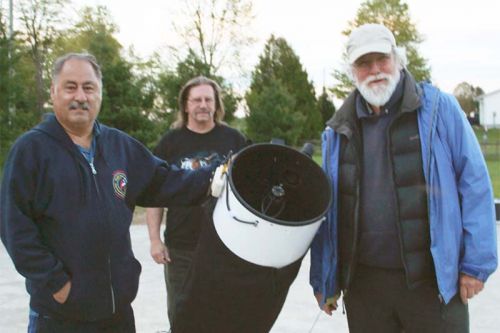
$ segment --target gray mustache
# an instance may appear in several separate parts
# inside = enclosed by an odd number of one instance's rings
[[[86,102],[80,102],[74,101],[69,105],[69,109],[72,110],[78,109],[85,110],[89,110],[89,104]]]

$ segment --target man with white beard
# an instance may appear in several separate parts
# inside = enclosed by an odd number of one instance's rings
[[[492,189],[486,165],[476,138],[456,100],[428,83],[417,83],[405,67],[406,60],[402,49],[397,47],[393,33],[381,24],[366,24],[353,30],[348,41],[346,51],[351,77],[356,88],[328,123],[323,135],[323,166],[332,183],[333,203],[311,247],[311,284],[320,307],[329,315],[337,308],[337,298],[343,296],[350,332],[469,332],[467,301],[482,290],[485,282],[497,267],[496,231]]]

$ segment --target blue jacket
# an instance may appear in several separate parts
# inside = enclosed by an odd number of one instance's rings
[[[476,138],[456,100],[451,96],[443,93],[428,83],[422,83],[421,106],[417,112],[423,161],[423,167],[427,188],[431,243],[431,253],[434,261],[438,287],[441,295],[446,303],[457,293],[459,276],[461,272],[484,281],[494,272],[497,266],[497,248],[493,193],[485,161]],[[338,244],[337,223],[338,201],[335,199],[311,246],[311,259],[310,282],[314,292],[323,294],[323,301],[339,292],[337,277],[338,269]],[[322,136],[323,168],[332,182],[332,190],[333,198],[338,198],[338,172],[340,137],[331,127],[327,127]]]
[[[132,251],[129,230],[135,205],[162,207],[174,204],[188,204],[201,200],[207,192],[211,170],[203,169],[198,172],[182,171],[153,156],[142,144],[122,132],[96,123],[94,130],[96,141],[96,150],[93,169],[63,129],[54,116],[49,116],[46,120],[19,138],[12,147],[5,165],[0,197],[0,226],[1,238],[19,273],[25,277],[27,289],[30,295],[30,306],[41,314],[63,319],[90,321],[106,318],[130,304],[136,296],[141,268]],[[68,299],[64,304],[57,303],[52,296],[70,279],[72,286]]]

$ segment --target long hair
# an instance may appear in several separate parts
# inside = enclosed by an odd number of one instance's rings
[[[189,95],[191,88],[202,85],[207,85],[211,86],[214,92],[215,102],[215,110],[214,119],[215,123],[219,124],[222,122],[225,113],[224,108],[222,101],[221,90],[220,86],[214,81],[204,76],[198,76],[188,81],[182,88],[179,94],[178,101],[179,110],[178,112],[176,121],[172,124],[171,128],[179,128],[183,126],[187,125],[188,119],[188,115],[186,112],[185,113]]]

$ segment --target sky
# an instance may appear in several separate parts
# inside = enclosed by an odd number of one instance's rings
[[[411,17],[424,40],[418,47],[420,54],[426,59],[431,68],[432,81],[443,90],[451,93],[458,84],[464,81],[482,88],[486,93],[500,89],[500,0],[457,1],[453,0],[407,0]],[[279,0],[254,0],[254,9],[255,19],[249,31],[257,38],[257,43],[249,51],[246,58],[249,72],[256,64],[265,42],[271,34],[285,38],[298,56],[318,91],[324,84],[328,87],[334,84],[332,73],[334,69],[340,69],[342,65],[342,55],[346,39],[340,32],[347,27],[347,22],[353,19],[362,1],[358,0],[309,0],[305,1]],[[172,9],[179,5],[178,0],[144,0],[138,1],[108,0],[73,0],[77,5],[104,5],[109,9],[114,20],[119,27],[118,40],[126,47],[132,46],[138,55],[146,57],[156,51],[165,52],[167,43],[175,37],[171,31],[172,21],[176,19]]]

